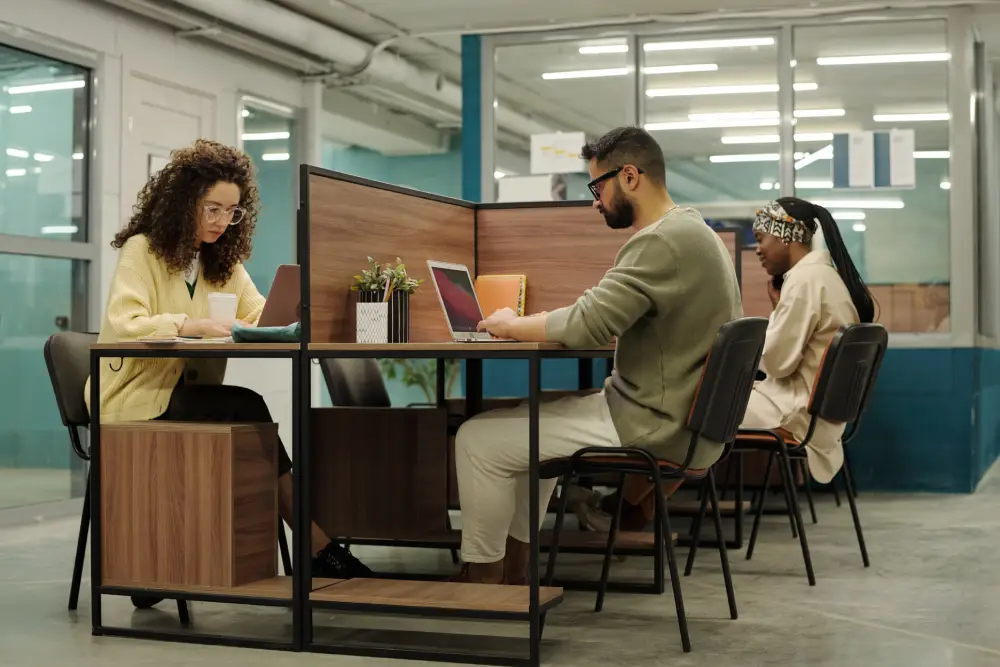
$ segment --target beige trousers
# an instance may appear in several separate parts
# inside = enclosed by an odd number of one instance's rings
[[[514,408],[493,410],[479,415],[463,424],[456,435],[456,468],[462,514],[462,559],[468,563],[494,563],[504,558],[507,535],[525,544],[531,539],[528,474],[529,466],[529,408],[526,402]],[[616,447],[621,445],[602,392],[583,396],[571,396],[540,404],[539,426],[539,461],[567,457],[588,446]],[[539,521],[544,515],[557,480],[539,480]]]

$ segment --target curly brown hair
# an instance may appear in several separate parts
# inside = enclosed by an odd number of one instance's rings
[[[213,244],[200,244],[200,261],[205,279],[212,284],[223,285],[230,279],[237,264],[251,257],[253,235],[258,214],[259,200],[254,166],[249,156],[234,148],[212,141],[199,139],[193,145],[172,151],[170,161],[163,169],[152,176],[140,192],[129,223],[116,236],[110,245],[119,250],[131,236],[145,233],[152,253],[167,263],[171,272],[182,272],[190,266],[199,250],[198,231],[199,202],[216,183],[225,182],[237,185],[241,191],[240,206],[244,211],[243,220],[230,228]]]

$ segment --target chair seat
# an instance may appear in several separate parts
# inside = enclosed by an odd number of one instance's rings
[[[578,459],[575,473],[597,473],[610,471],[629,474],[650,474],[649,462],[645,459],[624,454],[618,455],[613,454],[603,455],[595,454]],[[709,469],[691,469],[681,472],[678,464],[658,458],[657,462],[661,475],[672,478],[676,478],[682,476],[688,479],[701,479],[707,474]],[[539,477],[549,479],[562,476],[570,471],[571,457],[561,457],[542,461],[540,465]]]
[[[774,438],[764,433],[739,431],[734,444],[738,448],[741,444],[752,446],[766,445],[775,443]],[[784,429],[779,428],[771,430],[776,434],[782,438],[789,449],[800,448],[802,443],[795,438],[791,433]]]

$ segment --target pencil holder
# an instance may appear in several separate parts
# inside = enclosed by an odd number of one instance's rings
[[[356,306],[356,342],[369,344],[402,343],[408,342],[409,332],[409,294],[398,291],[394,292],[388,301],[384,301],[384,293],[379,291],[359,290]]]

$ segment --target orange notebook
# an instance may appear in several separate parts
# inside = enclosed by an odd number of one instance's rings
[[[526,275],[481,275],[475,279],[475,289],[484,317],[488,317],[494,312],[503,308],[511,308],[520,316],[524,315],[525,305]]]

